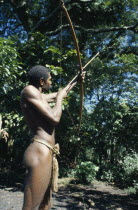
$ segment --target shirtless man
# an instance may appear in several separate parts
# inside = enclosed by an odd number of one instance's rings
[[[21,107],[26,121],[33,135],[33,139],[37,139],[39,141],[32,141],[27,149],[24,154],[23,162],[27,170],[27,174],[25,183],[24,198],[23,210],[50,209],[51,206],[50,201],[51,186],[50,185],[51,181],[52,165],[53,151],[43,143],[47,143],[53,147],[55,144],[54,132],[55,126],[59,123],[62,113],[62,100],[66,97],[68,92],[74,87],[78,80],[82,78],[78,73],[68,85],[57,93],[45,94],[42,92],[48,91],[52,83],[51,75],[48,69],[42,66],[38,65],[30,69],[28,73],[29,85],[25,87],[21,93]],[[55,105],[52,109],[48,103],[55,100]]]

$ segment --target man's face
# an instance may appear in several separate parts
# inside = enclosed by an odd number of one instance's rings
[[[52,78],[50,74],[49,75],[48,79],[43,79],[43,86],[42,87],[43,91],[48,91],[50,88],[52,84]]]

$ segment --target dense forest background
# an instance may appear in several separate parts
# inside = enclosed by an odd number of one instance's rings
[[[78,40],[83,66],[98,52],[100,52],[98,56],[93,60],[86,69],[86,77],[84,87],[85,95],[82,122],[80,132],[78,132],[79,117],[80,95],[79,85],[72,91],[64,102],[63,107],[63,115],[60,123],[56,128],[56,141],[60,144],[61,152],[61,158],[59,158],[60,168],[60,177],[71,176],[75,178],[76,182],[89,183],[95,178],[106,181],[113,182],[136,193],[138,189],[138,86],[138,0],[71,0],[69,1],[64,1],[74,26]],[[5,179],[9,180],[10,174],[17,172],[23,174],[22,158],[25,149],[29,143],[31,136],[23,118],[20,107],[20,93],[27,83],[27,72],[33,66],[39,64],[49,67],[53,78],[53,83],[52,92],[64,87],[79,71],[76,51],[67,18],[61,8],[60,1],[56,0],[0,0],[1,19],[0,36],[0,129],[1,133],[0,140],[0,155],[1,173],[5,173]]]

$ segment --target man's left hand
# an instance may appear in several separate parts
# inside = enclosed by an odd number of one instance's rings
[[[86,71],[84,71],[80,74],[79,72],[78,79],[79,82],[84,82],[85,77],[86,73]]]

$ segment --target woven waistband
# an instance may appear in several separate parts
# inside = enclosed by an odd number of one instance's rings
[[[40,143],[46,146],[50,149],[57,155],[59,155],[60,154],[59,149],[59,144],[55,144],[53,148],[49,143],[46,142],[46,141],[35,138],[32,138],[31,141]]]

